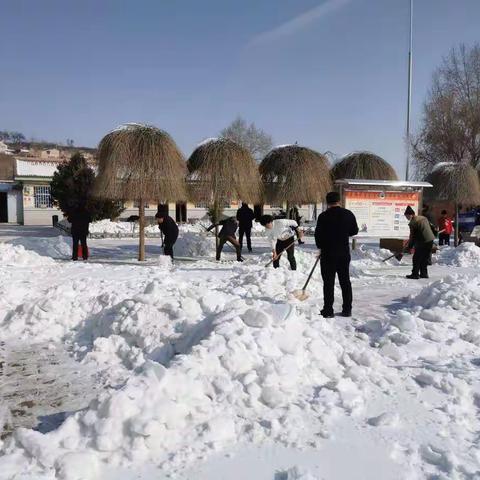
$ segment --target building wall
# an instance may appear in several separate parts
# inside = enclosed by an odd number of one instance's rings
[[[8,217],[7,221],[14,224],[21,223],[23,218],[22,215],[23,208],[22,207],[22,192],[18,188],[16,184],[12,182],[0,182],[0,192],[7,192],[7,211]]]
[[[34,186],[49,186],[48,182],[43,183],[35,182],[30,183],[28,182],[24,182],[22,195],[23,215],[23,221],[24,225],[52,225],[52,216],[56,214],[61,221],[64,217],[61,211],[56,208],[35,208],[34,191]]]

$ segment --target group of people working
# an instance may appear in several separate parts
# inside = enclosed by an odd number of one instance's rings
[[[335,279],[338,275],[343,300],[341,316],[349,317],[352,312],[352,289],[349,270],[351,260],[349,239],[359,233],[358,225],[354,213],[340,206],[340,196],[338,192],[329,192],[326,197],[327,209],[319,215],[315,231],[315,242],[319,251],[321,271],[323,282],[324,304],[321,313],[324,318],[333,317],[334,291]],[[412,207],[408,206],[404,213],[409,223],[410,237],[405,243],[405,250],[413,253],[413,262],[412,273],[406,277],[412,279],[428,278],[428,266],[431,262],[432,246],[438,233],[440,245],[450,245],[450,237],[453,232],[453,222],[444,209],[437,223],[433,222],[427,205],[422,211],[422,215],[417,215]],[[271,246],[273,268],[279,268],[281,256],[285,253],[292,270],[296,270],[295,248],[296,236],[299,244],[303,243],[303,233],[296,220],[277,218],[270,215],[262,215],[258,221],[266,230],[267,238]],[[246,203],[242,203],[235,217],[229,217],[211,225],[207,230],[211,231],[214,227],[220,227],[215,258],[220,261],[222,250],[227,242],[234,247],[238,262],[243,261],[242,252],[245,237],[248,251],[252,253],[251,233],[255,216],[254,212]],[[89,215],[84,209],[78,209],[69,215],[73,244],[72,260],[77,260],[80,251],[84,260],[88,259],[88,250],[86,240],[88,233],[88,226],[91,220]],[[162,235],[164,254],[174,257],[173,249],[179,233],[177,223],[166,212],[158,212],[155,217]],[[239,240],[235,237],[238,228]]]

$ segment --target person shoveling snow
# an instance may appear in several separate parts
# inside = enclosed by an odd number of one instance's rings
[[[301,240],[302,235],[298,228],[297,222],[293,220],[281,219],[274,220],[271,215],[263,215],[260,219],[260,223],[267,229],[267,237],[271,243],[272,249],[272,259],[274,268],[278,268],[282,253],[286,251],[289,262],[292,270],[296,270],[297,266],[294,252],[295,236],[295,232],[297,232]]]

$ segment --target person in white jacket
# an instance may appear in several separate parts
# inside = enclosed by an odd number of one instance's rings
[[[296,260],[294,254],[295,232],[297,232],[301,240],[302,234],[298,227],[298,223],[294,220],[282,219],[276,219],[275,221],[271,215],[263,215],[260,219],[260,223],[267,229],[267,237],[271,243],[273,263],[274,268],[278,268],[281,255],[285,250],[292,270],[296,270]]]

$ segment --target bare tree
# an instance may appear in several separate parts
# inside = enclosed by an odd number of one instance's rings
[[[418,176],[423,176],[431,171],[436,164],[442,162],[464,162],[469,163],[475,168],[480,167],[480,44],[476,44],[471,48],[467,48],[464,44],[452,49],[439,68],[434,72],[432,84],[424,108],[422,126],[413,144],[413,151]]]
[[[11,132],[9,132],[10,141],[14,144],[18,144],[24,141],[25,141],[25,137],[21,132],[13,131]]]
[[[259,161],[273,148],[273,141],[271,136],[261,129],[257,128],[253,122],[248,125],[247,123],[242,117],[238,116],[231,124],[220,132],[221,137],[230,139],[247,149],[255,160]]]

